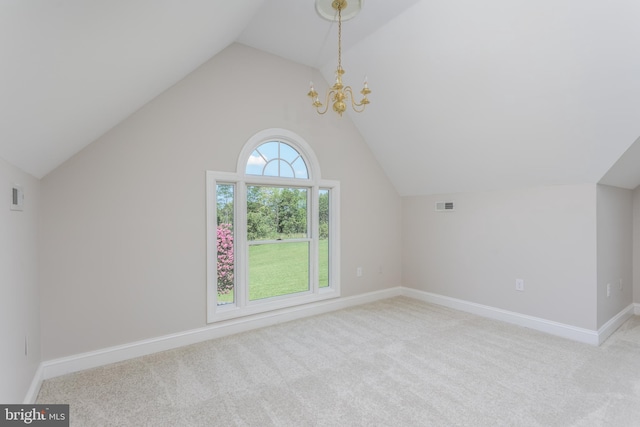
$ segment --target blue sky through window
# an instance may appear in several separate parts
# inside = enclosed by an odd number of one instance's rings
[[[254,150],[247,162],[245,173],[251,175],[258,175],[289,178],[308,179],[308,171],[305,163],[298,151],[286,143],[279,141],[270,141],[262,144]]]

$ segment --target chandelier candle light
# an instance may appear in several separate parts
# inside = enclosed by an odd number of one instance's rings
[[[313,82],[310,82],[310,89],[307,95],[313,100],[312,104],[316,109],[319,114],[325,114],[328,110],[330,98],[333,103],[333,110],[342,116],[347,106],[347,100],[351,103],[353,110],[359,113],[365,110],[366,105],[370,103],[367,96],[371,91],[368,86],[367,79],[365,78],[362,90],[360,92],[363,96],[359,103],[355,101],[351,86],[344,86],[342,80],[342,76],[345,72],[342,67],[341,60],[342,11],[347,8],[347,1],[345,0],[316,0],[316,8],[321,16],[327,17],[327,13],[322,10],[322,4],[331,1],[331,7],[337,11],[338,23],[338,63],[336,71],[336,79],[334,84],[330,89],[326,97],[326,101],[324,105],[319,99],[318,94],[314,87]],[[356,0],[359,6],[361,0]]]

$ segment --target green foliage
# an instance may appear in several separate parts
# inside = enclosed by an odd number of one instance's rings
[[[298,188],[255,186],[249,186],[247,196],[247,237],[249,241],[262,240],[271,240],[304,237],[307,233],[307,197],[308,189]]]
[[[328,239],[329,231],[329,217],[330,213],[329,208],[329,190],[320,190],[319,199],[319,239]]]
[[[252,185],[247,187],[247,241],[278,240],[307,237],[308,201],[308,189],[292,187],[276,187]],[[306,291],[309,285],[309,244],[305,242],[282,243],[251,245],[249,249],[250,299],[253,300]],[[224,268],[219,273],[223,280],[219,280],[218,299],[219,304],[234,302],[233,279],[233,238],[234,198],[235,186],[231,184],[217,184],[217,213],[219,229],[218,266]],[[329,229],[329,190],[321,189],[317,207],[319,215],[319,257],[320,269],[319,273],[320,287],[328,287],[329,255],[328,245]]]
[[[272,240],[302,237],[307,237],[307,197],[308,189],[298,188],[255,186],[248,186],[247,203],[247,237],[249,241],[264,240]],[[235,186],[231,184],[217,184],[217,224],[233,224],[234,214],[234,194]],[[319,239],[327,239],[329,232],[329,190],[320,190],[318,203],[319,219]]]
[[[235,186],[232,184],[219,184],[216,186],[217,200],[217,225],[224,224],[233,224],[234,216],[234,194]]]
[[[291,243],[283,243],[256,245],[250,246],[250,299],[253,300],[300,292],[308,290],[308,244],[304,242],[295,242]],[[328,257],[328,240],[319,240],[319,287],[325,287],[329,286],[328,277],[329,262]],[[232,303],[234,299],[233,291],[226,294],[218,294],[218,304]]]

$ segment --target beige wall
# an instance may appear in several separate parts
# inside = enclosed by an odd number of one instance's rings
[[[632,254],[633,248],[633,194],[631,190],[602,185],[597,185],[597,267],[598,328],[631,304],[633,300],[632,290],[633,272]],[[607,296],[607,284],[610,284],[609,296]]]
[[[589,329],[596,329],[596,185],[539,187],[515,190],[412,197],[403,197],[403,282],[405,286],[467,301]],[[455,212],[434,212],[435,201],[455,201]],[[524,292],[515,291],[516,278],[524,279]]]
[[[2,275],[0,285],[0,403],[22,403],[40,361],[40,336],[37,245],[39,197],[40,185],[38,180],[6,162],[0,159],[0,271]],[[14,184],[23,187],[25,197],[23,211],[10,211],[12,189]],[[25,357],[25,338],[27,339],[28,355]]]
[[[43,226],[41,244],[42,297],[47,303],[42,307],[43,360],[50,359],[206,326],[205,287],[205,170],[234,171],[243,144],[257,131],[275,127],[289,129],[306,139],[319,159],[323,178],[341,181],[341,236],[342,294],[349,296],[400,285],[400,199],[348,117],[318,116],[312,109],[306,94],[309,80],[322,81],[311,69],[235,43],[99,139],[42,180]],[[356,267],[363,267],[363,277],[356,277]]]
[[[633,233],[634,237],[633,244],[633,299],[635,304],[640,304],[640,186],[635,189],[633,193]]]

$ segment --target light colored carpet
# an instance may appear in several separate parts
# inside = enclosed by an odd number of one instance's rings
[[[71,426],[407,426],[640,426],[640,316],[629,320],[599,348],[407,298],[399,297],[185,347],[44,381],[37,403],[70,403]]]

